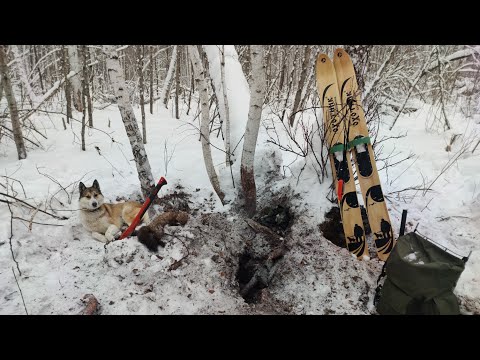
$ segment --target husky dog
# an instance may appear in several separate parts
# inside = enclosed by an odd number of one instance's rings
[[[81,223],[88,231],[92,232],[92,236],[97,240],[103,242],[109,242],[115,239],[123,225],[130,225],[133,221],[142,206],[140,203],[132,201],[114,204],[108,204],[104,203],[104,199],[98,181],[94,180],[92,187],[86,187],[81,181],[79,187],[80,199],[79,197],[80,215]],[[148,214],[144,214],[143,220],[148,222]]]

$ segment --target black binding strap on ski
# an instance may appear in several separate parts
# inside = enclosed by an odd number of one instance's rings
[[[371,144],[371,141],[369,136],[365,136],[357,138],[347,143],[347,150],[349,150],[353,148],[358,145],[363,144]]]

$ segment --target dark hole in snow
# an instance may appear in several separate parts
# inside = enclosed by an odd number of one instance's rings
[[[345,237],[343,230],[343,225],[341,220],[340,211],[339,207],[334,206],[325,214],[325,221],[318,226],[322,232],[323,236],[334,244],[342,248],[346,248],[346,244]],[[371,232],[370,226],[368,222],[368,218],[364,207],[360,205],[365,234],[369,235]]]
[[[241,295],[245,287],[250,281],[256,272],[259,266],[260,261],[253,258],[252,254],[251,254],[247,248],[240,256],[239,263],[239,267],[236,276],[240,286],[240,291]],[[260,296],[259,292],[263,287],[258,283],[250,289],[246,294],[243,294],[243,297],[247,303],[251,304],[252,303],[257,304],[260,300]]]
[[[266,207],[261,211],[256,220],[257,222],[274,230],[278,232],[285,232],[291,225],[293,221],[293,215],[290,211],[288,207],[281,205],[276,205],[278,206]]]

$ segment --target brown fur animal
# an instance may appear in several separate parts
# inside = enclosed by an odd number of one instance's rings
[[[154,219],[146,226],[143,227],[138,230],[137,235],[139,242],[143,244],[151,251],[156,252],[159,245],[165,248],[165,243],[161,239],[164,233],[164,225],[184,225],[187,223],[189,215],[185,212],[179,211],[169,211],[171,212],[166,212],[158,216]]]
[[[114,240],[116,233],[117,235],[124,224],[130,225],[142,206],[142,204],[133,201],[129,201],[121,203],[113,204],[104,203],[104,198],[97,180],[94,180],[92,187],[87,187],[80,181],[79,188],[80,196],[79,200],[80,212],[80,219],[82,224],[88,231],[92,232],[92,236],[97,240],[104,242],[108,242]],[[148,214],[144,214],[143,220],[148,222]]]

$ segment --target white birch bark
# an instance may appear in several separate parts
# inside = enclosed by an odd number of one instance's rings
[[[245,208],[249,216],[254,216],[256,209],[256,188],[254,174],[254,161],[255,151],[262,111],[266,87],[266,79],[263,59],[264,55],[264,47],[260,45],[251,45],[251,75],[251,90],[250,105],[247,124],[245,133],[241,163],[241,180],[243,192],[245,196]]]
[[[12,87],[8,71],[7,61],[6,56],[5,45],[0,45],[0,75],[2,79],[1,84],[4,89],[6,98],[8,103],[13,134],[19,160],[27,158],[21,127],[18,115],[18,111],[16,101],[12,89]]]
[[[175,68],[175,64],[177,56],[177,46],[175,45],[172,52],[171,59],[166,77],[163,85],[161,91],[160,98],[165,107],[167,107],[168,100],[169,96],[169,91],[171,88],[171,84],[173,79],[173,75]]]
[[[70,70],[77,74],[71,78],[70,81],[73,99],[73,103],[76,110],[80,112],[84,111],[83,110],[82,99],[82,80],[81,76],[82,72],[82,68],[79,59],[78,53],[78,49],[76,45],[68,45],[67,47],[68,51]]]
[[[212,186],[223,204],[225,195],[221,189],[219,180],[215,171],[213,164],[210,146],[209,121],[209,106],[208,89],[205,77],[205,71],[203,67],[198,49],[195,45],[188,45],[189,55],[193,66],[196,86],[199,91],[201,107],[201,123],[200,127],[202,150],[207,173]]]
[[[123,71],[120,66],[118,54],[114,46],[108,45],[104,45],[104,51],[107,56],[106,64],[108,73],[113,87],[117,102],[126,131],[133,153],[143,195],[146,200],[154,184],[154,182],[148,158],[142,141],[142,137],[133,110],[126,87]]]
[[[230,121],[228,101],[227,90],[227,86],[225,78],[225,47],[223,44],[221,52],[221,72],[222,90],[224,101],[225,125],[225,132],[224,136],[225,140],[226,158],[227,166],[231,166],[236,159],[231,155],[230,134]]]

